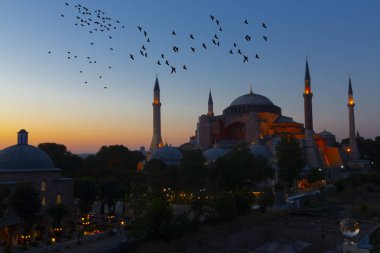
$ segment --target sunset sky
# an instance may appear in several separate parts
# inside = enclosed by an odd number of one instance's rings
[[[349,74],[351,78],[356,102],[355,112],[357,129],[363,137],[372,138],[380,135],[380,1],[374,0],[268,0],[264,1],[252,0],[194,0],[190,1],[170,0],[89,0],[85,1],[61,0],[0,0],[0,149],[16,144],[16,132],[23,128],[29,132],[30,145],[46,142],[62,143],[73,153],[96,152],[102,145],[121,144],[135,150],[142,146],[149,147],[152,135],[152,103],[154,82],[157,73],[161,90],[162,137],[175,146],[186,142],[194,133],[199,115],[207,112],[208,91],[212,91],[215,114],[219,114],[237,97],[249,92],[251,85],[254,92],[268,97],[272,102],[282,108],[282,113],[298,122],[304,123],[302,96],[306,54],[308,55],[313,93],[314,131],[319,132],[325,129],[335,134],[339,140],[348,136],[347,92]],[[99,9],[113,21],[111,31],[89,33],[95,26],[76,26],[78,13],[74,6],[79,3],[93,12]],[[161,52],[177,69],[177,74],[172,74],[161,58]],[[246,64],[233,46],[234,42],[250,59]],[[223,31],[209,18],[210,13],[220,21]],[[217,33],[221,47],[212,44],[212,38]],[[146,47],[147,57],[139,55],[142,44]],[[148,43],[137,25],[147,31]],[[252,36],[250,43],[244,39],[247,34]],[[178,53],[173,53],[172,46],[180,48]],[[96,13],[86,17],[96,20]],[[267,43],[262,39],[263,34],[268,37]],[[202,43],[207,43],[207,49],[202,49]],[[194,41],[188,37],[190,33],[194,35]],[[267,25],[267,30],[262,27],[262,21]],[[196,53],[191,52],[190,47],[195,47]],[[184,63],[189,70],[181,69]],[[135,60],[130,60],[130,54],[134,55]],[[161,67],[155,63],[161,59]],[[228,54],[231,48],[235,54]],[[177,35],[171,35],[174,29]],[[255,59],[257,53],[261,59]],[[88,62],[96,60],[96,64]]]

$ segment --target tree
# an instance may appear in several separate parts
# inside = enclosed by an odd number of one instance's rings
[[[5,216],[6,211],[8,207],[8,198],[10,191],[9,187],[6,185],[0,184],[0,219]]]
[[[307,173],[306,178],[310,183],[314,183],[322,180],[326,178],[325,177],[321,169],[319,168],[312,168],[314,169],[310,169]]]
[[[83,163],[83,159],[78,156],[73,154],[69,151],[67,149],[65,145],[54,143],[42,143],[38,145],[38,148],[41,149],[47,153],[53,161],[56,167],[62,169],[63,173],[63,175],[68,176],[74,176],[76,170],[82,168],[84,164]]]
[[[50,208],[47,212],[47,213],[52,219],[52,226],[55,228],[61,227],[62,220],[68,215],[69,215],[69,213],[66,206],[62,204],[58,204]]]
[[[240,190],[241,188],[248,187],[254,183],[273,176],[273,170],[267,165],[267,161],[261,157],[256,157],[252,154],[250,152],[246,144],[240,144],[232,151],[223,157],[216,160],[215,166],[214,175],[210,175],[215,179],[213,181],[217,184],[216,187],[217,190],[222,190],[229,191]]]
[[[283,136],[281,140],[276,148],[276,152],[279,168],[280,166],[280,178],[285,182],[287,182],[288,186],[288,191],[291,190],[295,179],[299,179],[301,171],[305,164],[301,147],[299,146],[299,142],[292,136]]]
[[[178,181],[180,181],[180,171],[178,167],[174,165],[167,166],[162,160],[153,159],[148,161],[145,166],[142,172],[145,177],[148,184],[151,190],[156,193],[161,192],[164,188],[168,188],[175,189],[177,188]]]
[[[195,150],[183,150],[183,156],[180,167],[181,178],[179,184],[179,188],[184,191],[189,192],[199,192],[200,189],[206,188],[207,181],[208,177],[208,172],[205,163],[206,159],[205,159],[201,150],[197,149]]]
[[[40,196],[39,198],[39,193],[33,185],[22,183],[24,184],[19,184],[14,187],[10,200],[11,205],[14,209],[16,213],[22,220],[24,224],[24,234],[28,230],[35,220],[37,214],[40,209],[41,205]]]
[[[100,196],[103,202],[107,204],[109,212],[114,215],[117,201],[119,201],[123,199],[124,194],[124,190],[123,186],[117,179],[113,178],[107,178],[100,181]]]
[[[92,206],[95,201],[97,196],[98,196],[98,188],[94,179],[90,178],[84,178],[80,179],[76,179],[74,183],[74,194],[76,198],[79,198],[79,206],[80,210],[84,213],[88,213],[92,210]]]

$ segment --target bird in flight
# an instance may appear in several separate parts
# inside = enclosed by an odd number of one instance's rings
[[[48,51],[48,54],[51,54],[51,51]]]
[[[83,73],[82,69],[81,71],[80,69],[80,73]]]
[[[138,30],[141,32],[142,31],[142,27],[138,26]]]
[[[147,40],[148,44],[150,41],[149,37]]]
[[[213,21],[215,17],[212,15],[210,15],[211,20]]]
[[[174,46],[173,45],[173,50],[174,52],[178,52],[178,47]]]
[[[115,49],[111,48],[109,49],[112,51]]]
[[[246,18],[244,21],[245,24],[248,24],[248,22]]]
[[[223,31],[222,27],[219,27],[219,31]]]
[[[161,65],[160,61],[158,59],[157,64],[160,65]]]
[[[245,38],[247,41],[251,41],[251,36],[247,35],[246,34]]]
[[[214,37],[217,41],[219,39],[216,33],[214,36]]]
[[[173,29],[172,34],[172,35],[176,35],[175,31]]]
[[[193,47],[191,47],[191,49],[194,53],[195,52],[195,48]]]
[[[242,54],[240,49],[238,49],[238,54]]]
[[[219,27],[219,20],[216,20],[216,23]]]
[[[266,42],[267,41],[267,37],[265,36],[263,36],[263,38]]]
[[[172,66],[171,67],[172,71],[171,69],[171,74],[176,73],[176,68]]]
[[[229,52],[231,54],[233,54],[232,48]]]
[[[235,46],[233,47],[237,47],[236,43],[232,44]]]
[[[202,43],[202,47],[205,49],[207,49],[206,44],[204,43]]]
[[[107,86],[104,86],[104,89],[107,89]]]
[[[169,66],[169,63],[167,59],[165,62],[165,64]]]
[[[244,58],[243,63],[248,62],[248,56],[244,55],[243,56]]]
[[[161,58],[165,58],[164,54],[161,54]]]
[[[144,50],[146,50],[145,46],[143,45],[141,48]]]
[[[61,17],[64,17],[64,14],[61,14]]]
[[[69,5],[66,1],[65,5],[68,6]]]
[[[187,70],[187,69],[186,65],[183,65],[183,69],[186,70]]]
[[[148,32],[144,31],[144,36],[147,37],[147,33]]]
[[[89,44],[94,45],[94,43],[92,42]]]
[[[255,55],[255,56],[258,60],[260,58],[258,54]]]
[[[133,54],[130,54],[130,57],[133,61],[134,59],[134,58]]]
[[[194,38],[193,34],[190,34],[190,38],[194,40]]]
[[[265,23],[262,23],[262,27],[266,29],[267,29],[267,27]]]

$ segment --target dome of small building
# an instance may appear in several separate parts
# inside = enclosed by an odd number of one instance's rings
[[[182,155],[180,151],[176,148],[168,146],[164,146],[154,151],[149,158],[149,160],[155,159],[163,161],[165,164],[170,165],[174,164],[176,165],[180,164],[182,157]]]
[[[259,144],[251,144],[250,146],[249,144],[250,153],[256,156],[260,156],[265,158],[268,159],[272,157],[272,154],[270,150],[266,147]]]
[[[230,149],[221,148],[215,147],[217,148],[211,148],[204,151],[203,154],[207,161],[209,162],[213,162],[220,158],[224,156],[231,151],[230,150]]]
[[[332,134],[332,133],[325,130],[323,131],[319,134],[323,137],[334,137],[335,139],[335,135]]]
[[[52,160],[47,153],[42,150],[28,144],[28,132],[23,129],[18,132],[18,144],[6,148],[0,152],[0,170],[13,171],[30,171],[37,170],[56,169],[54,164]]]

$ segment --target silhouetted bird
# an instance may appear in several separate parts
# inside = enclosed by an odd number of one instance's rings
[[[51,51],[48,51],[48,54],[51,54]]]
[[[148,32],[144,31],[144,36],[147,37],[147,33]]]
[[[92,42],[89,44],[94,45],[94,43]]]
[[[171,74],[176,73],[176,68],[172,66],[171,67],[172,71],[171,69]]]
[[[81,73],[83,73],[82,69],[80,72]]]
[[[130,53],[130,57],[133,61],[134,60],[134,56],[131,54]]]
[[[66,58],[70,59],[70,55],[69,57]]]
[[[194,36],[191,34],[190,33],[190,38],[193,39],[194,39]]]
[[[178,47],[174,46],[173,45],[173,50],[174,52],[178,52]]]
[[[164,54],[161,54],[161,58],[165,58]]]
[[[212,40],[213,44],[215,44],[216,46],[216,42],[213,38]]]
[[[169,63],[167,59],[165,62],[166,65],[169,65]]]
[[[216,20],[216,23],[219,27],[219,20]]]
[[[248,56],[243,55],[244,58],[243,63],[246,62],[248,62]]]
[[[61,13],[61,17],[64,17],[63,13],[62,15]]]
[[[238,54],[242,54],[240,49],[238,49]]]
[[[146,50],[145,46],[143,45],[141,48],[144,50]]]
[[[223,31],[222,27],[219,27],[219,31]]]
[[[195,52],[195,48],[191,47],[191,49],[194,53]]]
[[[70,52],[67,52],[67,54],[70,54]]]
[[[218,40],[219,39],[216,33],[214,36],[214,38]]]
[[[147,59],[147,53],[146,53],[144,55]]]
[[[265,36],[263,36],[263,38],[266,42],[267,41],[267,37]]]
[[[266,29],[267,27],[265,23],[262,23],[262,27]]]
[[[100,80],[102,77],[103,76],[99,76]]]
[[[216,43],[218,47],[219,45],[220,47],[220,42],[219,41]]]
[[[144,55],[144,54],[142,50],[140,50],[140,53],[143,57]]]
[[[210,15],[211,20],[213,21],[215,17],[212,15]]]
[[[176,35],[175,31],[173,29],[172,34],[172,35]]]
[[[232,48],[229,52],[231,54],[233,54]]]
[[[109,49],[112,51],[115,49],[111,48]]]
[[[149,37],[147,40],[148,44],[150,41]]]
[[[183,69],[186,70],[187,70],[187,69],[186,65],[183,65]]]
[[[245,38],[247,41],[251,41],[251,36],[247,35],[246,34]]]
[[[110,39],[112,39],[112,36],[109,36]]]
[[[233,47],[237,47],[236,43],[232,44],[235,46]]]
[[[87,81],[86,81],[83,83],[87,84]]]
[[[205,49],[207,49],[206,44],[204,43],[202,43],[202,47]]]
[[[85,58],[90,59],[90,57],[87,57]]]
[[[107,86],[104,86],[104,89],[107,89]]]
[[[111,66],[110,66],[107,68],[111,69]]]
[[[246,24],[248,24],[248,22],[246,18],[244,22]]]
[[[157,64],[160,65],[161,65],[160,61],[158,59]]]
[[[260,58],[258,54],[257,53],[255,57],[258,59]]]
[[[70,5],[66,2],[66,4],[65,2],[66,6]]]
[[[142,27],[138,26],[139,31],[141,32],[142,31]]]

